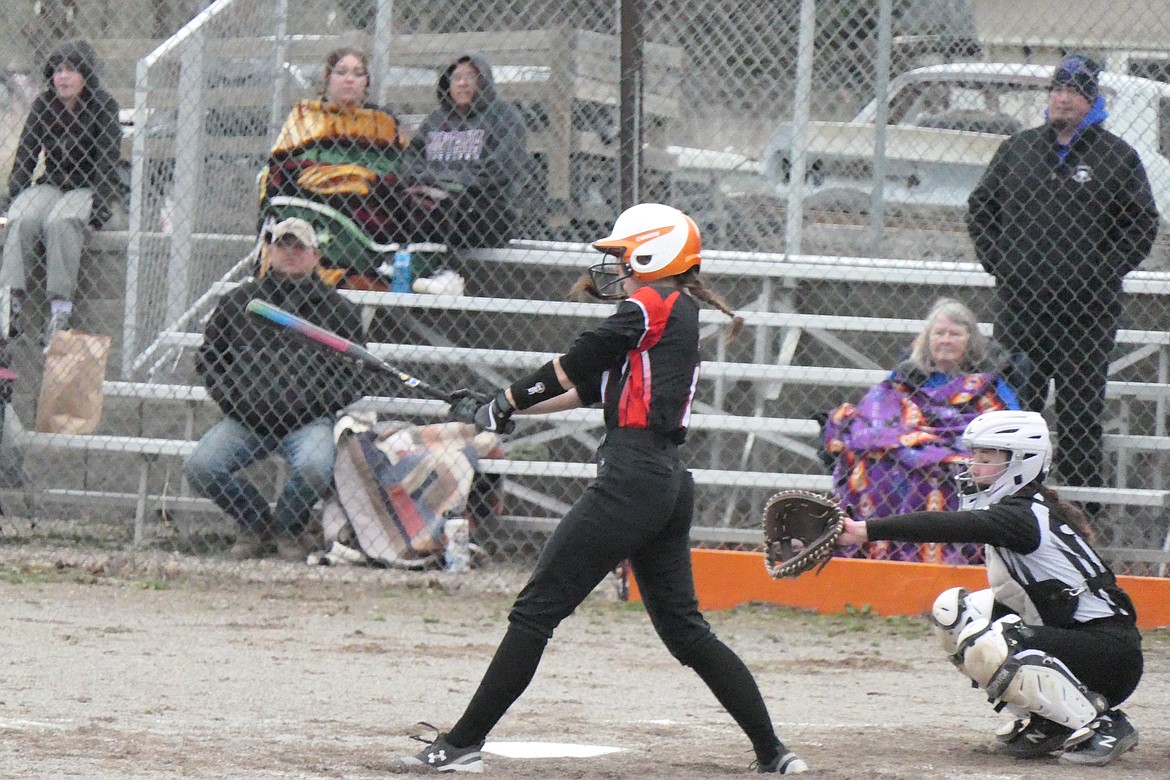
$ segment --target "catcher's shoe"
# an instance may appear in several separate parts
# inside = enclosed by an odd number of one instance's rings
[[[1005,724],[998,729],[996,733],[996,739],[998,743],[1005,744],[1009,743],[1015,739],[1023,729],[1027,727],[1029,719],[1026,717],[1013,720]]]
[[[789,775],[807,772],[809,768],[806,763],[790,750],[781,754],[767,764],[756,763],[756,773],[775,773]]]
[[[482,743],[467,747],[455,747],[448,742],[446,733],[438,733],[434,740],[430,741],[416,734],[412,739],[426,743],[427,747],[413,756],[399,757],[398,764],[402,767],[412,768],[417,767],[439,772],[456,772],[483,773]],[[433,729],[431,725],[424,723],[420,725]]]
[[[1068,763],[1095,766],[1104,766],[1138,745],[1138,732],[1122,711],[1114,709],[1103,713],[1088,725],[1075,731],[1066,741],[1060,761]]]
[[[991,750],[996,753],[1024,759],[1043,757],[1063,749],[1073,730],[1067,727],[1032,713],[1027,721],[1017,721],[1012,724],[1010,729],[1002,729],[997,735],[997,741]]]

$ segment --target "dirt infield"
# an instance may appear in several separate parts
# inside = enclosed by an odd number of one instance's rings
[[[394,581],[212,582],[202,578],[119,577],[66,569],[6,567],[0,571],[3,617],[0,706],[0,778],[371,778],[385,776],[391,757],[416,747],[406,736],[418,719],[449,726],[469,697],[502,633],[510,599],[441,574]],[[821,618],[778,608],[756,606],[708,615],[717,631],[756,671],[783,739],[825,778],[1126,778],[1149,780],[1170,777],[1170,633],[1147,633],[1147,672],[1143,684],[1126,708],[1141,733],[1141,745],[1110,769],[1069,768],[1051,760],[1019,762],[986,753],[989,735],[1001,720],[943,659],[923,619],[879,619],[865,614]],[[487,756],[487,773],[506,778],[718,778],[746,774],[752,757],[748,743],[692,672],[677,665],[657,642],[640,608],[618,602],[602,589],[560,629],[531,688],[493,733],[494,740],[580,743],[624,748],[620,752],[589,759],[522,759]]]

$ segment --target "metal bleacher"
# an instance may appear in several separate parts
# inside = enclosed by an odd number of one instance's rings
[[[770,334],[781,347],[762,361],[717,347],[703,367],[691,445],[696,482],[710,486],[727,503],[699,518],[693,538],[704,542],[750,544],[758,537],[751,514],[732,509],[740,496],[794,487],[827,491],[831,484],[818,458],[819,425],[806,415],[728,411],[723,401],[743,393],[777,397],[784,387],[820,388],[857,395],[887,373],[862,353],[857,335],[881,333],[906,341],[921,327],[921,320],[803,313],[793,286],[808,280],[957,287],[986,286],[991,280],[973,264],[838,257],[759,255],[711,251],[707,255],[711,276],[774,281],[768,301],[756,300],[740,308],[749,332]],[[381,312],[411,330],[402,341],[370,343],[372,352],[425,377],[457,370],[495,387],[502,378],[539,365],[557,353],[531,350],[504,337],[494,347],[453,345],[411,318],[421,312],[442,312],[453,317],[540,318],[552,328],[574,328],[607,315],[611,306],[520,297],[419,295],[347,290],[345,294],[377,318]],[[135,542],[141,541],[152,511],[159,506],[209,510],[210,504],[177,494],[173,478],[167,495],[152,472],[160,461],[180,462],[201,434],[195,414],[210,405],[204,388],[154,379],[105,383],[107,398],[133,399],[145,404],[184,405],[187,421],[180,436],[162,438],[102,430],[94,436],[67,436],[25,432],[20,443],[26,448],[123,454],[137,460],[137,482],[130,490],[93,490],[36,483],[39,501],[116,503],[134,508]],[[1121,332],[1114,370],[1143,363],[1150,381],[1110,380],[1111,428],[1105,442],[1114,462],[1115,483],[1108,488],[1063,488],[1069,499],[1158,511],[1170,503],[1170,490],[1129,484],[1128,464],[1136,452],[1170,454],[1170,439],[1164,427],[1169,394],[1170,332],[1128,330]],[[504,519],[518,529],[549,530],[573,486],[594,473],[588,456],[602,429],[596,410],[580,410],[524,421],[510,445],[511,454],[568,441],[552,458],[527,455],[483,462],[484,471],[503,475],[522,509]],[[508,249],[470,251],[465,261],[483,266],[517,264],[579,270],[593,258],[586,246],[518,244]],[[198,316],[185,316],[157,338],[155,354],[176,365],[199,343]],[[444,403],[408,397],[367,398],[364,404],[385,414],[432,421],[445,413]],[[1126,290],[1135,295],[1164,295],[1170,292],[1170,276],[1139,271],[1126,280]],[[837,364],[800,365],[792,360],[801,338],[829,346]],[[1128,415],[1133,403],[1155,408],[1155,426],[1146,429]],[[721,313],[705,310],[700,321],[708,334],[726,322]],[[1156,551],[1129,550],[1114,553],[1140,560]],[[749,459],[753,448],[764,446],[768,451]],[[239,282],[222,280],[218,292]],[[215,301],[212,290],[202,305]]]

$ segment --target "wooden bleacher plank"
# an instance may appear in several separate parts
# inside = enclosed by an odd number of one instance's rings
[[[739,362],[703,361],[700,379],[723,379],[809,385],[867,388],[883,380],[889,370],[839,367],[762,364]],[[397,343],[370,343],[367,347],[378,357],[394,362],[413,362],[434,365],[490,366],[495,368],[534,369],[555,357],[560,353],[517,350],[490,350],[479,348],[453,347]],[[1170,384],[1111,380],[1107,386],[1107,398],[1114,399],[1126,398],[1147,401],[1170,401]]]
[[[703,526],[692,526],[689,536],[692,542],[707,544],[752,546],[763,545],[762,528],[734,528]],[[1170,553],[1160,550],[1150,550],[1127,548],[1104,547],[1097,549],[1107,561],[1150,563],[1170,563]],[[551,533],[560,522],[560,518],[506,515],[496,519],[503,525],[514,530],[544,533]]]

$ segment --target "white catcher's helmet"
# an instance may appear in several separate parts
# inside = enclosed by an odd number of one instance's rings
[[[1005,497],[1014,494],[1023,487],[1046,474],[1052,462],[1052,446],[1048,427],[1041,414],[1034,412],[1001,410],[983,413],[969,423],[962,436],[962,443],[967,450],[982,449],[1004,450],[1011,455],[1002,472],[989,485],[981,486],[976,483],[969,464],[956,478],[960,494],[960,508],[965,510],[985,508]]]

